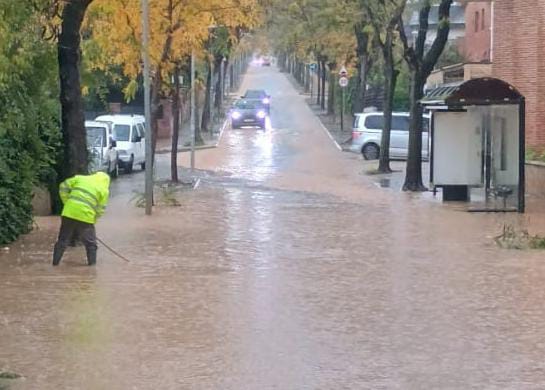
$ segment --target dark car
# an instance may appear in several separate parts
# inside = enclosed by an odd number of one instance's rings
[[[249,100],[255,100],[259,101],[262,106],[266,109],[267,113],[271,113],[270,112],[271,97],[263,90],[247,90],[245,94],[242,97],[242,99]]]
[[[259,100],[243,99],[236,101],[230,112],[232,128],[237,129],[243,126],[258,126],[259,128],[264,129],[267,115],[266,109],[262,105]]]

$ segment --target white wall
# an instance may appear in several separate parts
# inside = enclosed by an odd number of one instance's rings
[[[437,112],[433,114],[435,123],[433,137],[434,158],[433,163],[434,185],[465,185],[478,186],[482,184],[481,163],[482,145],[481,130],[482,124],[481,113],[477,110],[470,110],[466,112]]]
[[[496,187],[502,185],[517,186],[519,181],[519,109],[517,105],[502,106],[504,105],[469,107],[467,112],[438,112],[434,113],[435,126],[433,143],[434,151],[433,169],[434,175],[434,185],[459,185],[480,186],[484,185],[484,178],[482,165],[483,143],[483,128],[490,126],[490,133],[492,149],[491,173],[492,187]],[[504,149],[502,157],[502,141]]]

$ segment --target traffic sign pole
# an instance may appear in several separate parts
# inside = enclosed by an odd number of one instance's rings
[[[340,114],[341,122],[341,134],[344,130],[344,110],[345,92],[345,88],[342,88],[342,95],[341,100],[342,98],[341,107],[341,116]]]
[[[344,130],[344,117],[345,95],[345,90],[348,85],[349,82],[347,76],[346,78],[347,73],[345,68],[343,66],[341,70],[339,73],[340,74],[339,85],[340,85],[342,94],[341,97],[342,102],[341,103],[341,113],[340,117],[341,119],[341,123],[340,127],[342,133]]]

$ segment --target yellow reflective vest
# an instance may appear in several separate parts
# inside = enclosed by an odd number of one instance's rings
[[[90,224],[95,224],[98,217],[103,216],[109,197],[109,193],[110,177],[105,173],[99,172],[91,175],[77,175],[64,181],[60,186],[59,190],[61,199],[64,205],[62,213],[62,216]]]

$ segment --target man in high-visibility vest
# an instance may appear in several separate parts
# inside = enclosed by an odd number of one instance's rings
[[[105,173],[99,172],[91,175],[77,175],[64,181],[60,186],[60,196],[64,205],[62,213],[61,225],[58,240],[55,245],[53,256],[53,267],[59,264],[66,249],[75,235],[82,241],[86,249],[88,265],[96,265],[97,249],[95,226],[96,220],[103,215],[108,201],[109,193],[110,177]]]

